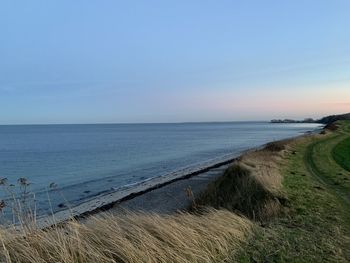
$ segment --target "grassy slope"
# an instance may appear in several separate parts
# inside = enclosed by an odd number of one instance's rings
[[[170,215],[164,215],[145,213],[129,213],[116,215],[106,214],[90,218],[84,223],[72,221],[62,226],[44,230],[36,229],[27,229],[24,233],[9,229],[0,229],[0,262],[15,263],[108,263],[166,263],[170,262],[185,263],[204,263],[221,262],[237,250],[251,232],[251,222],[230,212],[211,209],[200,215],[185,213]]]
[[[233,166],[225,172],[224,176],[211,185],[204,197],[198,199],[199,205],[210,205],[218,208],[222,207],[248,216],[252,221],[240,217],[233,213],[221,210],[208,210],[203,213],[166,215],[146,214],[106,215],[105,218],[91,219],[85,223],[72,222],[62,228],[54,228],[48,231],[36,230],[29,231],[25,237],[0,229],[0,262],[6,262],[120,262],[223,262],[267,262],[350,262],[350,174],[348,170],[347,143],[350,137],[350,122],[342,122],[339,130],[322,135],[309,136],[292,142],[271,143],[265,150],[252,152],[242,157],[238,166]],[[236,252],[243,243],[244,247],[237,256]],[[342,163],[338,160],[335,156],[342,156]],[[245,242],[249,233],[251,237]]]
[[[300,142],[295,144],[281,166],[284,179],[283,186],[289,200],[289,204],[285,215],[274,220],[264,227],[258,227],[248,246],[240,253],[240,262],[350,262],[350,205],[349,201],[350,189],[350,173],[338,164],[332,157],[334,147],[350,137],[350,122],[342,122],[340,130],[326,135],[307,138]]]
[[[333,149],[332,154],[335,161],[342,167],[346,170],[350,172],[350,138],[347,139],[341,142]]]

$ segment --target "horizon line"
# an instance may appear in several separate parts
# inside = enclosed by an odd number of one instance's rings
[[[225,121],[189,121],[167,122],[106,122],[84,123],[16,123],[4,124],[0,124],[0,126],[34,126],[55,125],[114,125],[118,124],[119,125],[128,125],[149,124],[186,124],[207,123],[222,123],[243,122],[269,122],[272,120],[246,120],[248,121],[240,120],[227,120]]]

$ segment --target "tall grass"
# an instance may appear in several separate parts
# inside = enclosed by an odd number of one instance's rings
[[[171,215],[162,215],[151,213],[134,213],[128,212],[116,215],[105,213],[96,217],[90,217],[83,222],[71,221],[62,225],[43,230],[36,227],[18,229],[0,229],[0,262],[37,263],[46,262],[75,263],[89,262],[93,263],[118,262],[124,263],[141,262],[159,263],[177,262],[181,263],[200,262],[224,262],[231,258],[244,242],[252,230],[254,223],[248,219],[263,220],[276,216],[280,211],[284,196],[281,190],[281,178],[278,163],[283,157],[283,152],[289,148],[284,143],[276,142],[267,145],[262,151],[253,151],[246,154],[236,163],[227,169],[222,177],[213,182],[200,197],[194,198],[191,189],[187,189],[187,195],[193,202],[193,208],[196,212],[201,207],[200,213],[178,213]]]
[[[191,262],[218,262],[226,259],[234,254],[251,230],[252,224],[249,220],[228,211],[222,210],[207,209],[202,214],[178,213],[171,215],[161,215],[149,213],[136,213],[126,212],[122,215],[102,214],[97,217],[91,217],[79,222],[72,220],[64,224],[54,225],[50,228],[42,229],[36,225],[35,214],[32,209],[32,201],[31,194],[28,189],[29,184],[26,179],[22,178],[18,180],[19,190],[2,179],[1,185],[13,197],[6,202],[2,201],[3,206],[11,209],[15,218],[12,228],[10,227],[0,229],[0,262],[63,262],[67,263],[84,262]],[[188,198],[194,199],[191,189],[187,189]]]
[[[280,141],[267,144],[265,148],[258,151],[252,151],[244,155],[234,164],[228,168],[222,176],[208,186],[206,190],[195,200],[196,205],[193,209],[210,206],[219,209],[223,208],[246,216],[253,220],[264,221],[276,216],[282,211],[282,204],[286,203],[286,198],[281,190],[282,186],[282,178],[278,167],[278,163],[283,156],[283,152],[286,148],[286,141]]]
[[[44,230],[36,229],[23,236],[5,229],[0,232],[2,262],[26,262],[30,263],[51,262],[74,263],[90,262],[94,263],[101,262],[206,262],[220,262],[230,257],[239,247],[251,230],[252,224],[247,220],[228,211],[211,209],[200,215],[185,213],[170,215],[164,215],[140,213],[127,213],[123,215],[108,215],[92,218],[83,224],[78,222],[72,221],[63,227]]]
[[[31,227],[36,224],[36,201],[35,194],[31,192],[29,188],[30,182],[25,178],[19,178],[16,184],[12,184],[8,183],[7,178],[0,178],[0,191],[2,191],[2,195],[5,199],[0,201],[0,224],[8,224],[19,225],[22,229],[26,228]]]
[[[209,185],[207,191],[202,194],[196,201],[197,206],[211,206],[218,209],[223,208],[242,214],[254,220],[263,220],[271,216],[271,209],[279,208],[279,202],[275,195],[269,191],[253,176],[251,174],[249,170],[240,165],[236,164],[226,170],[225,174],[213,183]]]

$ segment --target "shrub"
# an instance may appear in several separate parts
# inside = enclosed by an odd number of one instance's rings
[[[238,164],[234,164],[225,171],[224,175],[219,178],[208,186],[207,190],[198,197],[195,204],[200,207],[209,206],[219,209],[222,208],[242,214],[254,220],[264,220],[268,217],[277,212],[279,205],[279,200],[258,181],[257,181],[255,177],[251,175],[250,171]],[[272,208],[277,211],[266,211],[266,208]]]
[[[324,128],[325,130],[334,131],[338,130],[339,126],[335,123],[329,123],[331,124],[327,124]]]
[[[274,141],[276,142],[271,142],[267,144],[266,145],[264,149],[268,151],[275,152],[279,152],[285,149],[285,142],[283,141]]]

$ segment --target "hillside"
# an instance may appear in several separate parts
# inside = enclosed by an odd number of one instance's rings
[[[319,123],[325,124],[329,124],[337,121],[346,120],[350,120],[350,113],[345,113],[347,114],[333,115],[327,116],[322,118],[316,121]]]

